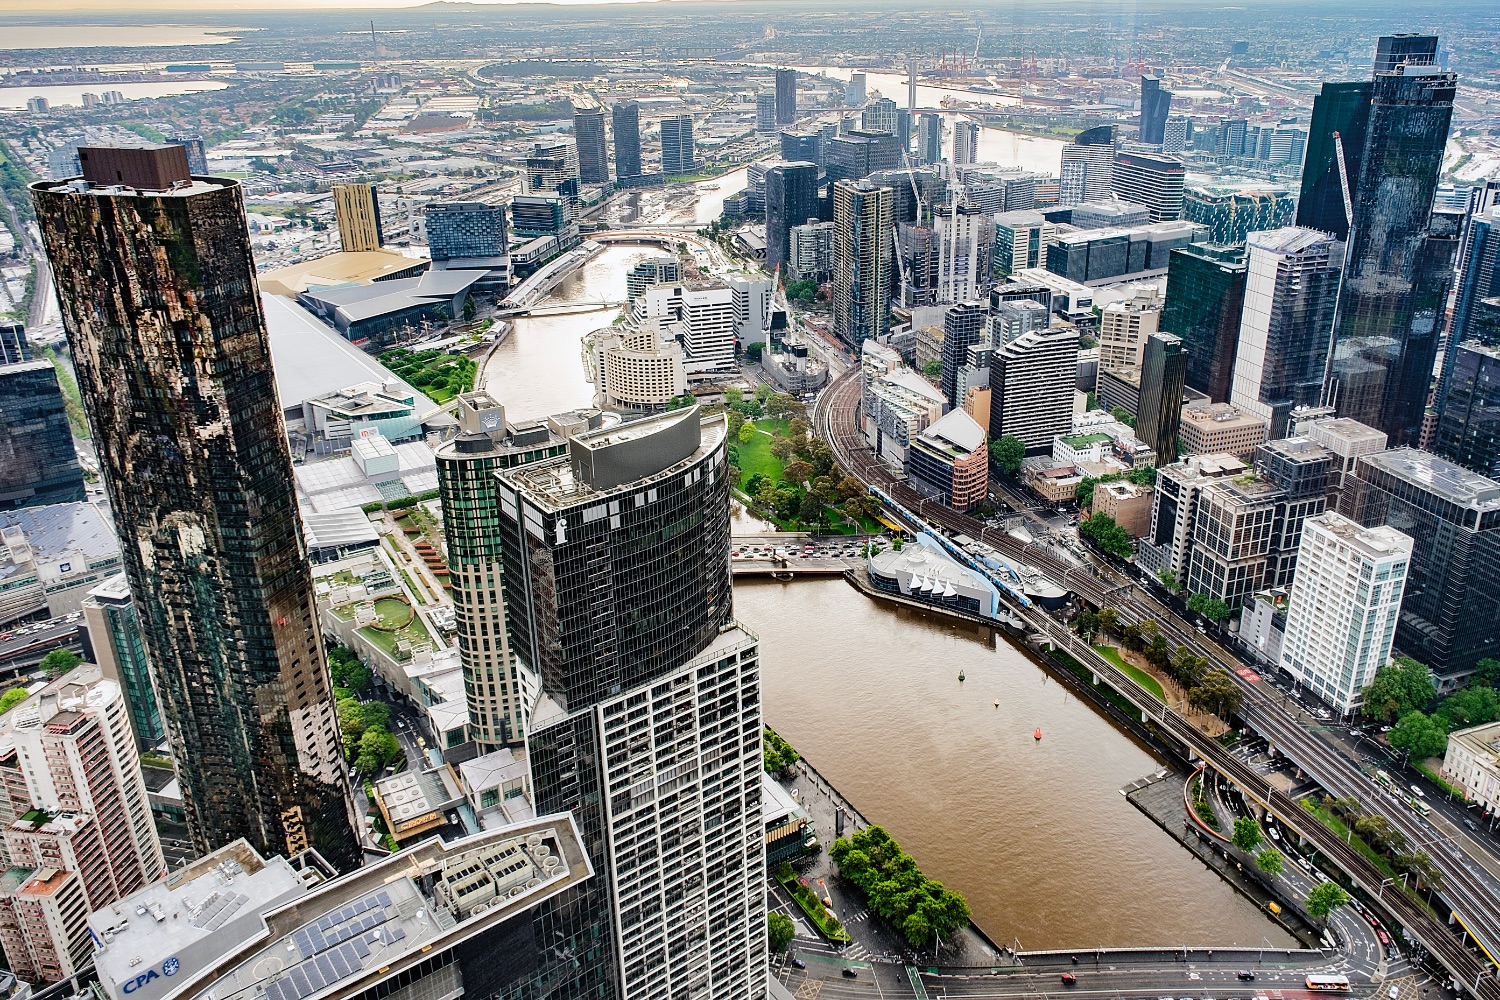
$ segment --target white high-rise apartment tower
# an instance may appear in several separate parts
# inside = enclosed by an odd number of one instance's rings
[[[1412,538],[1388,526],[1366,527],[1337,513],[1329,512],[1305,520],[1293,579],[1280,666],[1339,712],[1347,714],[1359,706],[1362,692],[1389,659],[1413,545]]]

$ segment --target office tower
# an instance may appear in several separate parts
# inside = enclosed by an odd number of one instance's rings
[[[1150,222],[1171,221],[1182,217],[1185,181],[1185,168],[1180,160],[1166,155],[1122,151],[1115,154],[1111,177],[1111,190],[1126,201],[1147,206]]]
[[[1327,235],[1294,226],[1270,232],[1249,234],[1247,268],[1239,338],[1235,356],[1230,403],[1269,422],[1271,439],[1284,437],[1293,408],[1319,403],[1341,270],[1335,241]]]
[[[615,159],[615,170],[617,178],[639,177],[642,173],[639,106],[634,100],[617,103],[612,110],[613,139]]]
[[[1231,396],[1233,372],[1246,284],[1246,253],[1243,248],[1217,248],[1195,245],[1173,249],[1170,254],[1166,296],[1159,323],[1160,330],[1182,337],[1187,354],[1186,385],[1206,394],[1215,402],[1227,402]]]
[[[1059,179],[1059,203],[1065,205],[1107,199],[1110,193],[1115,150],[1115,125],[1103,125],[1086,129],[1062,149]]]
[[[710,1000],[759,998],[766,988],[764,833],[759,805],[761,772],[758,640],[734,622],[728,559],[729,532],[726,421],[689,408],[571,437],[567,456],[500,472],[500,534],[512,648],[524,666],[541,676],[541,695],[527,734],[536,810],[543,815],[570,810],[597,875],[579,903],[579,915],[613,907],[615,928],[598,941],[624,999],[689,994]],[[658,735],[642,743],[642,726]]]
[[[932,222],[939,239],[939,267],[937,300],[943,304],[981,298],[987,290],[992,269],[995,237],[995,225],[991,217],[977,206],[965,205],[944,213],[938,213]]]
[[[909,152],[913,135],[913,114],[909,109],[901,108],[896,111],[896,132],[899,146],[903,152]]]
[[[590,865],[573,820],[565,815],[550,815],[482,831],[454,842],[434,836],[340,878],[322,882],[317,866],[259,854],[239,841],[190,864],[110,908],[85,916],[98,948],[94,958],[98,982],[89,992],[110,999],[247,995],[273,1000],[316,996],[322,1000],[352,1000],[369,995],[549,997],[572,1000],[620,1000],[619,971],[604,948],[612,917],[607,907],[587,907],[602,878]]]
[[[572,141],[534,144],[532,153],[524,159],[524,191],[532,195],[554,193],[561,196],[570,221],[576,219],[580,188],[579,166],[577,148]]]
[[[44,97],[37,96],[26,99],[26,110],[31,113],[42,113],[50,110],[50,101]]]
[[[508,252],[508,240],[504,206],[473,202],[432,202],[425,206],[424,215],[430,256],[433,262],[503,256]]]
[[[837,180],[833,183],[834,231],[834,333],[855,348],[865,339],[883,336],[887,331],[889,289],[891,284],[892,189],[862,181]]]
[[[1252,460],[1257,447],[1267,440],[1268,424],[1259,418],[1242,412],[1227,402],[1211,402],[1199,400],[1183,407],[1179,427],[1179,457],[1227,454],[1248,462]]]
[[[969,118],[959,117],[954,120],[953,156],[952,163],[954,168],[978,162],[979,124]]]
[[[1184,192],[1182,217],[1206,228],[1205,243],[1221,246],[1243,245],[1250,232],[1267,231],[1293,225],[1297,201],[1289,192],[1273,189],[1248,191],[1239,189],[1194,187]]]
[[[1411,538],[1388,526],[1365,527],[1335,512],[1328,512],[1305,521],[1291,590],[1280,660],[1281,668],[1342,715],[1359,708],[1363,691],[1389,659],[1413,547]]]
[[[336,710],[318,629],[315,600],[292,484],[290,455],[281,419],[239,184],[227,179],[189,181],[182,146],[154,146],[137,149],[83,148],[84,184],[36,183],[32,190],[84,402],[95,436],[131,591],[135,595],[195,844],[205,851],[243,837],[276,852],[296,853],[310,845],[341,870],[359,862]]]
[[[790,162],[805,161],[817,164],[822,162],[822,138],[820,132],[795,132],[783,130],[779,134],[781,159]]]
[[[1053,227],[1040,212],[1023,210],[998,214],[995,219],[995,247],[993,257],[993,268],[996,278],[1005,277],[1024,268],[1045,267],[1047,245],[1053,232]]]
[[[1484,329],[1487,325],[1482,318],[1489,308],[1485,301],[1500,296],[1500,211],[1492,206],[1479,214],[1469,215],[1459,256],[1458,285],[1440,376],[1437,404],[1440,415],[1446,410],[1459,350],[1471,339],[1493,347],[1500,344],[1500,329],[1491,334]]]
[[[191,134],[168,136],[165,142],[183,145],[187,153],[190,174],[197,176],[206,175],[208,171],[205,142],[201,135]]]
[[[0,884],[0,938],[10,970],[29,982],[56,982],[84,969],[92,949],[86,912],[107,907],[164,875],[166,870],[120,685],[104,677],[97,665],[81,665],[13,708],[4,722],[5,749],[0,750],[0,780],[5,788],[4,856],[9,867]]]
[[[50,179],[60,180],[81,175],[81,166],[78,159],[77,151],[80,146],[88,144],[86,140],[73,140],[51,148],[48,152],[48,175]]]
[[[1389,525],[1412,537],[1414,544],[1396,637],[1397,646],[1433,669],[1443,691],[1470,674],[1477,659],[1500,655],[1500,538],[1500,483],[1426,452],[1399,448],[1360,457],[1340,501],[1340,512],[1368,527]]]
[[[586,184],[606,184],[609,180],[609,172],[603,106],[574,106],[573,113],[574,135],[577,151],[580,182]]]
[[[1159,146],[1164,145],[1166,127],[1173,93],[1162,88],[1160,78],[1141,76],[1140,81],[1140,120],[1139,131],[1140,141],[1145,144]]]
[[[1445,397],[1439,418],[1432,450],[1456,463],[1486,476],[1500,477],[1500,346],[1470,341],[1459,345],[1451,355],[1450,370],[1444,372]]]
[[[152,681],[139,617],[136,611],[125,575],[121,573],[90,589],[82,607],[91,655],[87,657],[99,666],[106,677],[121,687],[138,744],[143,750],[155,747],[166,735]]]
[[[1147,339],[1159,329],[1162,309],[1162,302],[1154,287],[1146,286],[1137,289],[1130,297],[1104,306],[1100,317],[1099,344],[1099,364],[1101,369],[1118,371],[1141,368]]]
[[[86,500],[86,492],[55,367],[48,360],[25,360],[10,364],[0,364],[0,510]],[[25,343],[18,331],[13,350],[6,354],[24,354]]]
[[[0,365],[12,365],[32,360],[30,348],[23,324],[16,322],[0,321]]]
[[[627,301],[632,304],[642,295],[647,288],[663,284],[672,284],[681,281],[681,263],[677,257],[659,256],[647,258],[635,264],[626,277]]]
[[[990,375],[991,403],[989,434],[993,437],[1013,435],[1021,439],[1030,454],[1050,450],[1055,436],[1068,433],[1071,429],[1077,373],[1079,336],[1077,327],[1064,327],[1033,329],[1008,340],[995,342]]]
[[[468,739],[477,744],[480,755],[505,746],[519,746],[524,738],[527,707],[536,687],[535,678],[525,677],[510,651],[499,540],[494,531],[498,511],[497,471],[562,453],[563,445],[541,422],[507,425],[504,407],[483,390],[458,396],[458,434],[437,449],[436,464],[448,563],[468,719]]]
[[[1437,62],[1438,37],[1413,33],[1383,36],[1378,39],[1373,68],[1375,74],[1391,72],[1403,64],[1430,66]]]
[[[882,97],[868,103],[861,113],[861,130],[868,132],[880,132],[897,135],[897,106],[893,100]]]
[[[772,273],[785,268],[789,253],[790,230],[795,226],[802,225],[818,215],[818,168],[815,163],[803,161],[778,165],[767,171],[765,182],[766,212],[766,255],[765,268]]]
[[[671,176],[691,173],[696,166],[692,116],[688,114],[664,117],[660,123],[662,168],[665,175]]]
[[[941,382],[944,395],[951,407],[956,408],[962,403],[963,395],[957,389],[957,374],[966,361],[970,346],[985,343],[989,316],[988,310],[984,301],[969,300],[956,303],[945,312],[943,320],[944,335],[942,343],[942,367]]]
[[[776,122],[780,125],[794,124],[797,118],[797,70],[782,68],[775,71],[775,98]]]
[[[942,162],[943,136],[943,124],[941,115],[933,113],[921,113],[917,119],[917,136],[916,163],[938,163]]]
[[[719,287],[679,289],[680,313],[683,326],[682,344],[686,354],[689,371],[698,372],[729,369],[734,366],[737,327],[734,289],[726,286]],[[647,292],[648,300],[654,292]]]
[[[1419,439],[1456,247],[1457,219],[1432,207],[1451,117],[1457,77],[1422,61],[1436,40],[1393,35],[1380,41],[1378,69],[1372,82],[1326,84],[1315,105],[1308,143],[1298,221],[1349,239],[1326,395],[1343,414],[1386,431],[1398,445]],[[1352,225],[1344,219],[1343,197],[1334,145],[1334,132],[1341,137],[1353,210]]]
[[[900,147],[896,136],[888,133],[853,130],[835,137],[827,143],[827,175],[830,181],[844,180],[857,181],[879,171],[898,168],[902,165]]]
[[[866,86],[867,76],[864,71],[851,71],[851,77],[845,88],[845,106],[850,107],[859,107],[863,106],[867,98]]]
[[[543,236],[558,235],[570,228],[570,209],[566,198],[556,194],[534,195],[518,195],[512,196],[510,207],[512,228],[515,236],[522,239],[532,239]]]
[[[776,134],[778,130],[776,119],[776,97],[774,91],[761,91],[756,98],[756,133],[761,134]]]
[[[383,242],[383,235],[378,198],[374,183],[334,183],[332,190],[337,225],[340,237],[341,249],[346,252],[357,252],[381,249]]]
[[[1164,124],[1163,134],[1162,151],[1169,153],[1185,151],[1189,146],[1192,133],[1191,120],[1183,116],[1168,116]]]
[[[1182,412],[1182,398],[1188,358],[1187,350],[1181,338],[1166,333],[1153,333],[1146,340],[1140,378],[1140,394],[1135,431],[1138,438],[1155,452],[1158,466],[1176,461],[1178,448],[1177,442]]]

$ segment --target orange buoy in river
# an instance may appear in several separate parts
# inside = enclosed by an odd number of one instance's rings
[[[1042,737],[1042,732],[1039,726],[1034,732],[1034,740],[1039,741]]]

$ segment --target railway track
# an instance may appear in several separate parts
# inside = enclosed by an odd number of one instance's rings
[[[1353,795],[1367,808],[1384,815],[1418,848],[1442,842],[1432,860],[1444,876],[1444,892],[1467,930],[1493,953],[1500,942],[1500,883],[1480,875],[1418,818],[1381,801],[1381,790],[1348,760],[1301,727],[1280,708],[1264,688],[1237,673],[1244,665],[1226,650],[1181,623],[1171,611],[1137,591],[1132,582],[1109,569],[1071,566],[1036,543],[1025,543],[974,518],[926,500],[882,467],[859,433],[860,369],[856,364],[841,375],[818,397],[813,424],[829,444],[840,464],[869,487],[879,487],[933,525],[980,540],[1006,556],[1030,564],[1096,606],[1113,605],[1127,624],[1153,620],[1167,637],[1224,667],[1246,695],[1241,717],[1326,788],[1338,795]],[[1500,1000],[1500,987],[1488,956],[1474,953],[1419,902],[1388,886],[1383,872],[1247,765],[1164,706],[1053,618],[1023,609],[1026,623],[1068,650],[1140,706],[1159,705],[1154,713],[1143,708],[1175,740],[1240,786],[1358,882],[1469,991],[1488,1000]]]

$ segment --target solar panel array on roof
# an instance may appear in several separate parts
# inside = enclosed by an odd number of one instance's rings
[[[192,921],[194,926],[204,928],[211,931],[219,929],[237,909],[249,900],[246,895],[238,893],[221,893],[217,891],[210,895]]]
[[[382,926],[396,917],[389,892],[382,890],[345,906],[294,932],[291,939],[304,959],[265,987],[268,1000],[302,1000],[362,970],[364,961],[371,953],[370,945],[378,941],[388,945],[405,938],[405,930],[399,926],[389,927]]]

